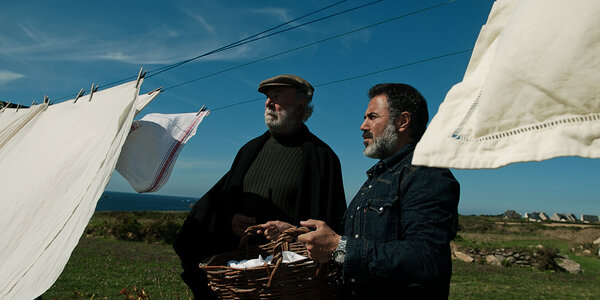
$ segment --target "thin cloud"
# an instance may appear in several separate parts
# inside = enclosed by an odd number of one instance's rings
[[[192,18],[200,23],[206,30],[207,31],[214,35],[216,32],[213,26],[210,25],[202,16],[198,14],[194,14],[186,11],[187,14]]]
[[[0,55],[16,60],[31,61],[115,61],[133,64],[169,64],[213,50],[227,44],[216,38],[188,38],[193,34],[181,30],[170,28],[154,28],[144,33],[136,34],[128,33],[121,36],[107,38],[102,40],[96,36],[85,35],[65,34],[50,30],[45,31],[44,26],[37,26],[30,23],[17,25],[14,31],[0,33]],[[203,58],[203,60],[237,60],[256,53],[249,51],[248,46],[242,46],[224,52]]]
[[[25,75],[23,74],[18,73],[6,70],[0,70],[0,85],[19,79],[25,77]]]
[[[287,10],[282,8],[268,7],[270,8],[265,8],[253,9],[252,8],[251,13],[267,15],[269,18],[274,19],[281,22],[286,22],[290,20],[291,18]]]

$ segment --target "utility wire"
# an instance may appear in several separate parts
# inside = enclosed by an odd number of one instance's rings
[[[348,0],[343,0],[296,18],[260,32],[240,40],[202,54],[171,65],[165,66],[149,71],[145,78],[149,78],[200,58],[234,48],[281,33],[285,32],[336,16],[383,1],[384,0],[379,0],[352,8],[341,12],[336,13],[305,23],[282,30],[263,36],[261,35],[302,19],[338,5]],[[137,77],[133,76],[101,86],[103,87],[110,86],[134,79]]]
[[[307,44],[288,50],[281,52],[246,63],[229,68],[216,72],[168,87],[162,91],[165,91],[185,85],[200,80],[220,74],[243,67],[263,61],[279,56],[289,53],[321,43],[327,41],[364,30],[384,24],[390,22],[416,14],[440,7],[451,3],[456,0],[452,0],[446,2],[411,12],[395,17],[388,19],[369,25],[344,33],[335,35],[318,41]]]
[[[202,54],[192,58],[187,59],[183,61],[148,71],[146,78],[154,76],[197,59],[226,50],[230,49],[283,32],[307,25],[317,21],[312,21],[308,23],[301,24],[287,29],[258,38],[257,37],[268,32],[315,14],[340,4],[348,0],[342,0],[304,15],[262,31],[240,40]],[[332,14],[319,19],[319,21],[333,17],[360,8],[379,2],[384,0],[378,0],[368,4],[359,6],[345,11]],[[105,88],[138,78],[136,76],[131,76],[129,77],[99,86],[100,87]],[[65,98],[73,97],[77,94],[73,94],[57,99],[57,101],[67,99]]]
[[[259,40],[278,34],[311,24],[339,15],[353,11],[382,1],[384,0],[378,0],[373,2],[362,5],[336,13],[314,20],[285,29],[263,36],[257,37],[250,40],[245,39],[238,42],[234,44],[229,44],[232,46],[226,46],[197,57],[193,59],[226,50]],[[156,75],[165,71],[162,71],[155,74],[150,75],[152,76]],[[253,37],[258,35],[258,34]]]
[[[199,58],[233,48],[262,39],[298,28],[339,15],[361,8],[383,1],[384,0],[379,0],[336,13],[324,17],[305,23],[301,24],[266,35],[259,36],[273,30],[301,19],[347,1],[345,0],[339,2],[292,20],[279,25],[238,41],[195,57],[170,66],[157,69],[155,73],[146,77],[151,77]]]
[[[341,79],[319,84],[314,85],[314,87],[320,87],[334,84],[357,79],[366,77],[380,73],[393,70],[402,68],[422,63],[436,60],[451,56],[472,52],[473,49],[469,49],[445,54],[433,57],[423,59],[392,67],[379,70],[368,73],[363,74]],[[259,98],[251,99],[216,108],[210,111],[215,111],[231,107],[262,100],[266,100],[264,96]]]

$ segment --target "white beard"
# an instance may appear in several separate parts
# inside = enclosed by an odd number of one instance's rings
[[[393,123],[389,123],[384,129],[384,131],[382,135],[374,139],[370,145],[366,146],[363,152],[365,156],[377,159],[384,159],[394,154],[395,150],[397,144],[399,139],[397,134],[395,125]]]
[[[292,133],[297,127],[297,121],[296,116],[298,111],[297,107],[290,107],[289,109],[277,112],[268,108],[265,109],[265,123],[269,130],[275,134],[284,135]]]

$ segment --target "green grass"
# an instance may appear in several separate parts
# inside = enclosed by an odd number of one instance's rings
[[[166,238],[175,235],[173,223],[180,224],[185,217],[185,213],[161,213],[157,212],[135,213],[115,213],[95,213],[86,231],[86,236],[82,237],[60,277],[53,286],[42,297],[46,299],[127,299],[120,292],[124,289],[131,292],[134,287],[145,290],[150,299],[191,299],[191,293],[180,279],[180,261]],[[600,236],[600,226],[590,230],[547,228],[534,223],[503,224],[498,217],[461,217],[460,238],[455,241],[458,245],[479,248],[522,248],[535,247],[540,244],[547,248],[554,248],[581,264],[584,274],[558,273],[514,266],[510,267],[501,267],[454,261],[450,293],[450,299],[600,299],[600,257],[579,255],[570,251],[592,236]],[[125,227],[136,231],[140,236],[123,235]],[[137,241],[120,240],[115,237],[132,239]]]
[[[588,270],[582,274],[555,273],[548,271],[541,271],[530,268],[510,267],[499,267],[474,263],[469,264],[461,261],[453,261],[453,272],[449,299],[597,299],[600,294],[600,272]],[[600,265],[596,258],[595,265]]]
[[[190,293],[180,278],[181,269],[179,260],[171,246],[155,243],[151,244],[140,242],[121,241],[108,238],[83,237],[74,251],[67,265],[59,278],[52,287],[43,295],[43,299],[122,299],[126,297],[118,294],[124,289],[130,291],[135,287],[146,290],[151,299],[191,299]]]

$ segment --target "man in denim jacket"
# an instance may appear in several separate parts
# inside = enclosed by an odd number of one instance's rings
[[[331,260],[343,266],[344,291],[347,298],[359,298],[386,299],[392,294],[394,298],[409,299],[444,299],[448,297],[451,272],[450,241],[456,236],[459,195],[459,184],[448,169],[415,166],[411,164],[414,148],[425,130],[428,117],[426,101],[416,89],[404,84],[377,84],[369,90],[370,101],[361,126],[365,146],[364,155],[381,160],[367,171],[367,179],[350,204],[345,215],[344,234],[338,235],[325,222],[318,220],[301,221],[301,225],[317,229],[298,237],[298,241],[305,242],[312,260],[323,263]],[[282,230],[287,226],[277,222],[269,222],[264,225],[266,236]]]

